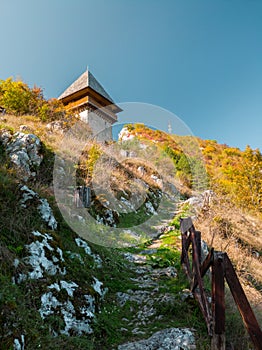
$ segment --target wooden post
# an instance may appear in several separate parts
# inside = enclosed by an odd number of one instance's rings
[[[212,333],[212,326],[211,322],[212,318],[208,305],[207,297],[204,290],[202,278],[200,270],[201,254],[201,234],[198,230],[196,232],[191,218],[180,219],[180,227],[182,238],[182,247],[181,262],[184,268],[189,280],[191,284],[191,289],[195,297],[198,301],[200,308],[207,325],[209,335],[213,334]],[[188,248],[192,242],[192,249],[193,253],[192,260],[192,269],[191,271],[189,262],[188,253]]]
[[[180,221],[181,239],[182,246],[181,261],[181,265],[183,266],[188,278],[191,280],[192,278],[192,274],[190,269],[190,265],[188,255],[188,249],[191,243],[191,234],[189,231],[193,224],[191,218],[187,218],[183,219],[181,217]]]
[[[225,252],[224,262],[225,260],[225,276],[230,289],[234,299],[237,305],[245,326],[255,347],[256,350],[262,350],[262,332],[257,321],[252,309],[245,294],[230,260]]]
[[[199,260],[199,265],[201,265],[201,232],[199,231],[195,231],[196,246]]]
[[[192,227],[191,232],[192,237],[193,255],[193,268],[194,278],[191,285],[192,291],[197,299],[198,299],[201,310],[206,322],[208,330],[209,335],[212,335],[212,326],[211,322],[212,318],[209,308],[206,294],[204,288],[200,270],[199,258],[198,253],[198,248],[196,239],[195,234],[196,236],[196,230],[195,232],[194,227]],[[198,287],[199,291],[198,292],[195,288],[193,291],[194,286],[197,285],[198,283]]]
[[[213,334],[211,342],[211,350],[225,350],[225,302],[224,279],[224,253],[218,252],[214,252],[214,259],[212,269],[212,304],[213,326]]]
[[[192,280],[192,273],[190,268],[190,264],[188,256],[188,249],[191,243],[191,235],[190,233],[188,237],[186,232],[183,234],[182,235],[182,247],[181,260],[181,264],[183,267],[187,275],[188,279]]]
[[[201,277],[204,277],[209,268],[213,263],[214,253],[214,248],[212,248],[208,254],[202,265],[200,267],[200,273]],[[194,291],[198,284],[198,281],[196,280],[193,286],[192,291]]]
[[[214,257],[214,248],[211,248],[211,249],[203,262],[200,268],[201,276],[202,277],[204,276],[210,267],[213,263]]]
[[[180,218],[180,229],[182,234],[185,233],[190,230],[190,229],[193,225],[192,219],[189,217],[187,218]]]

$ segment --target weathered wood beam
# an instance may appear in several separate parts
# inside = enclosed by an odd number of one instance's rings
[[[193,223],[191,217],[187,217],[189,218],[180,218],[180,230],[182,234],[186,233],[193,225]]]
[[[211,249],[203,263],[200,267],[200,271],[201,277],[204,277],[209,268],[213,263],[213,258],[214,248],[211,248]],[[194,284],[193,283],[192,292],[196,288],[198,284],[196,280]]]
[[[188,253],[186,247],[186,243],[188,242],[189,236],[187,239],[186,234],[182,234],[182,245],[181,262],[182,266],[183,266],[188,278],[188,279],[192,280],[192,274],[189,261]],[[190,235],[190,239],[191,241],[191,237]]]
[[[194,228],[192,228],[191,235],[192,235],[193,255],[193,259],[194,275],[199,287],[199,294],[200,297],[198,298],[204,318],[205,318],[208,329],[208,331],[210,335],[212,334],[212,330],[211,326],[212,322],[212,317],[209,309],[208,302],[206,294],[204,290],[203,282],[201,276],[199,262],[198,249],[195,236],[195,232]],[[198,293],[194,292],[197,296]]]
[[[212,305],[213,327],[213,336],[211,344],[211,350],[225,350],[225,303],[224,268],[224,253],[220,252],[214,252],[214,259],[212,267]]]
[[[224,256],[225,266],[225,276],[230,289],[234,299],[236,303],[246,328],[254,345],[256,350],[262,350],[262,332],[257,321],[253,311],[246,296],[242,287],[232,264],[226,252]]]

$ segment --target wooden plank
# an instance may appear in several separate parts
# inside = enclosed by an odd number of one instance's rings
[[[74,193],[74,203],[77,209],[78,208],[85,208],[90,207],[91,203],[91,191],[90,187],[84,186],[79,186],[75,188]]]
[[[182,239],[182,245],[181,262],[191,284],[200,286],[197,290],[194,287],[193,293],[199,304],[202,313],[206,323],[209,335],[212,335],[212,317],[209,310],[207,298],[204,289],[200,271],[201,251],[201,233],[195,230],[194,226],[190,217],[184,219],[180,219],[180,227]],[[188,255],[188,249],[191,243],[193,247],[192,252],[192,272],[190,266]]]
[[[195,231],[193,227],[191,232],[192,236],[193,254],[193,260],[194,272],[195,278],[198,284],[199,288],[199,296],[200,294],[199,302],[204,317],[206,321],[206,323],[208,327],[209,333],[211,333],[210,325],[211,325],[212,318],[209,310],[208,303],[205,291],[204,292],[203,282],[201,276],[200,270],[198,253],[195,236]],[[194,293],[198,294],[195,292],[194,292]]]
[[[262,332],[257,321],[252,309],[241,285],[238,278],[233,266],[229,258],[225,252],[224,260],[225,262],[225,276],[230,289],[234,299],[237,305],[245,326],[255,347],[256,350],[262,350]]]
[[[195,231],[195,235],[196,245],[198,256],[199,261],[199,265],[201,265],[201,232],[199,231]]]
[[[200,268],[201,276],[202,278],[205,275],[209,268],[213,263],[214,255],[214,248],[211,248],[211,249],[208,254],[201,266]]]
[[[219,335],[223,335],[225,332],[225,303],[224,280],[224,253],[218,252],[214,252],[214,262],[212,268],[212,311],[214,326],[214,334]]]
[[[180,218],[180,229],[182,234],[186,233],[193,225],[193,223],[191,217],[187,217],[189,218]]]
[[[188,254],[186,247],[186,240],[187,242],[186,234],[182,234],[182,248],[181,259],[181,263],[183,266],[189,280],[191,281],[192,279],[192,273],[190,267],[189,259]]]
[[[191,231],[188,235],[186,234],[183,235],[186,237],[185,242],[185,247],[186,251],[188,251],[189,247],[192,242]]]
[[[84,104],[88,103],[88,96],[86,96],[84,97],[79,99],[75,101],[70,102],[67,106],[69,109],[73,109],[81,106]]]
[[[181,264],[183,264],[185,262],[186,258],[187,250],[186,252],[185,245],[186,237],[183,233],[181,236],[181,250],[182,248],[181,257]]]
[[[203,263],[200,267],[200,271],[201,277],[204,277],[209,268],[213,263],[213,256],[214,248],[211,248],[211,249]],[[195,282],[192,289],[193,291],[197,286],[197,281],[195,281]]]
[[[209,337],[210,336],[212,336],[213,332],[211,318],[208,313],[208,315],[207,316],[206,309],[202,301],[202,298],[200,293],[196,291],[193,293],[195,298],[198,302],[200,309],[205,321],[207,328]]]

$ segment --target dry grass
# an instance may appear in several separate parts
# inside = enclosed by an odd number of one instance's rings
[[[16,132],[20,130],[20,126],[25,125],[28,129],[22,132],[28,133],[32,133],[39,137],[43,143],[55,151],[59,149],[61,142],[63,139],[63,133],[58,130],[54,130],[50,131],[47,127],[48,122],[41,121],[38,117],[30,115],[24,116],[5,115],[1,121],[0,119],[0,129],[10,129]],[[73,118],[72,121],[68,121],[67,128],[74,124],[75,120]]]

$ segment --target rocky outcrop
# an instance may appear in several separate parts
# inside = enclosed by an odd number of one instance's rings
[[[43,157],[41,154],[41,141],[36,135],[32,134],[26,134],[22,132],[17,132],[12,135],[10,131],[6,130],[2,130],[0,133],[0,143],[2,143],[4,147],[12,165],[17,169],[17,173],[21,176],[24,181],[28,181],[36,176],[36,172],[42,161]]]
[[[15,259],[13,264],[15,269],[15,276],[13,276],[13,283],[16,284],[26,283],[26,281],[33,280],[43,281],[42,289],[46,290],[41,297],[41,305],[38,311],[43,321],[52,315],[60,315],[64,324],[64,328],[59,329],[60,334],[68,335],[76,335],[89,334],[93,332],[91,324],[97,311],[97,306],[102,300],[107,291],[102,282],[98,280],[94,275],[92,278],[92,283],[86,287],[75,282],[67,279],[67,271],[65,267],[65,254],[72,260],[77,259],[82,263],[83,261],[80,255],[74,254],[68,251],[64,252],[57,244],[57,242],[53,236],[47,233],[41,233],[37,231],[32,232],[33,239],[31,243],[25,246],[26,256],[21,259]],[[84,249],[85,253],[94,259],[94,265],[98,267],[102,267],[102,259],[97,255],[92,253],[91,249],[85,241],[80,238],[75,238],[75,244]],[[44,285],[48,276],[55,277],[55,282],[48,285]],[[57,336],[57,329],[52,329],[52,335]],[[18,349],[18,340],[16,340],[17,346]]]
[[[195,196],[190,197],[188,200],[187,200],[183,202],[191,206],[193,210],[196,215],[197,216],[200,211],[204,211],[208,210],[215,196],[215,193],[211,190],[206,190],[201,193]]]
[[[123,127],[119,133],[118,136],[119,141],[129,141],[135,138],[135,135],[134,135],[129,131],[127,127]]]
[[[52,231],[44,232],[36,230],[30,233],[30,243],[24,246],[23,258],[15,258],[13,262],[13,267],[14,271],[12,279],[13,284],[18,285],[32,283],[29,281],[37,281],[43,291],[39,301],[40,306],[38,311],[42,319],[48,322],[50,317],[59,315],[64,326],[58,329],[54,328],[50,328],[50,332],[54,336],[61,334],[69,336],[89,334],[93,333],[92,322],[97,312],[108,289],[104,287],[103,283],[90,271],[91,277],[89,283],[84,284],[72,279],[72,275],[68,277],[68,271],[66,266],[70,266],[67,259],[73,264],[77,262],[84,266],[83,255],[69,251],[65,251],[54,231],[57,229],[57,221],[47,200],[40,197],[36,192],[24,185],[20,189],[21,193],[20,206],[25,210],[35,205],[41,218]],[[81,249],[84,255],[90,257],[93,262],[93,268],[102,268],[103,262],[101,258],[98,254],[94,254],[86,241],[79,237],[76,237],[73,244]],[[14,349],[21,349],[26,339],[22,333],[21,339],[15,339],[13,345]]]
[[[50,229],[55,230],[57,227],[57,222],[54,216],[51,208],[47,200],[39,197],[37,193],[30,189],[25,185],[20,188],[20,189],[22,193],[22,197],[20,201],[20,204],[22,208],[27,208],[33,202],[37,202],[38,206],[37,207],[42,219],[47,225]]]
[[[155,333],[151,337],[147,339],[121,345],[118,348],[118,350],[191,350],[196,349],[194,335],[191,330],[186,328],[184,329],[173,328],[169,328]]]
[[[52,133],[53,132],[57,132],[63,134],[65,131],[66,130],[65,123],[62,121],[56,120],[58,121],[53,121],[47,124],[46,127],[47,130]]]
[[[120,200],[112,203],[108,201],[105,206],[97,200],[97,197],[95,197],[91,204],[90,212],[95,218],[98,223],[113,227],[116,227],[118,224],[120,215],[124,216],[130,213],[136,213],[139,211],[143,211],[145,218],[153,215],[157,215],[158,205],[162,198],[162,194],[161,190],[157,189],[153,190],[143,181],[143,185],[149,187],[146,193],[144,202],[141,204],[139,204],[139,195],[137,199],[130,193],[128,194],[123,191]]]
[[[46,274],[51,276],[58,275],[66,275],[66,270],[63,266],[64,260],[62,250],[58,247],[56,248],[52,247],[53,237],[46,233],[43,234],[38,231],[31,232],[35,238],[35,241],[25,246],[28,255],[21,261],[27,266],[31,269],[26,273],[21,273],[14,277],[13,282],[19,284],[24,281],[28,279],[38,279],[43,278]],[[15,268],[18,268],[20,262],[17,258],[14,263]]]

